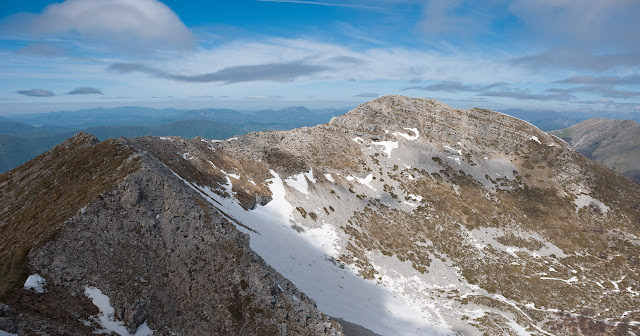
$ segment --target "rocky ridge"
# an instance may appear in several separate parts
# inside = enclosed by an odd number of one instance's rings
[[[28,205],[18,204],[10,209],[8,221],[0,228],[3,232],[2,253],[8,252],[9,237],[19,230],[33,231],[47,225],[54,233],[38,233],[33,240],[25,242],[28,253],[23,264],[4,264],[3,274],[19,273],[18,281],[3,281],[4,289],[2,299],[4,309],[0,316],[0,330],[20,334],[36,333],[85,335],[101,329],[120,330],[120,334],[193,335],[263,334],[276,335],[341,335],[341,327],[318,311],[313,301],[268,265],[248,247],[248,236],[241,233],[210,204],[205,202],[160,162],[148,154],[133,150],[125,139],[108,141],[124,159],[116,160],[114,155],[101,155],[101,164],[110,171],[125,171],[95,193],[68,206],[73,211],[68,218],[20,222],[19,218],[27,212]],[[68,182],[74,190],[66,192],[77,197],[93,183],[98,184],[105,171],[67,166],[70,156],[76,155],[81,164],[104,144],[89,135],[80,134],[29,163],[31,167],[21,167],[2,176],[3,204],[13,204],[8,197],[31,200],[40,193],[52,200],[56,188],[32,190],[42,184],[57,183],[45,172],[49,169],[62,169],[53,174],[72,175]],[[45,293],[37,294],[20,288],[28,274],[38,274],[46,280]],[[111,315],[91,303],[90,289],[106,296],[113,311]],[[74,176],[78,174],[91,176],[90,181]],[[61,162],[66,164],[47,167]]]

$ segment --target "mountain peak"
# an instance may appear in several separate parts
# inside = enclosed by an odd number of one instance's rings
[[[83,132],[78,132],[72,137],[65,141],[63,144],[66,143],[83,144],[87,144],[92,146],[97,144],[100,142],[98,138],[91,134]]]
[[[362,136],[366,136],[375,139],[382,139],[391,137],[394,132],[405,132],[413,127],[433,140],[474,145],[480,150],[489,151],[494,150],[512,152],[516,146],[533,138],[542,143],[551,144],[556,142],[553,137],[527,122],[502,113],[480,108],[460,109],[449,106],[436,100],[423,98],[413,98],[397,95],[390,95],[381,97],[360,105],[343,116],[332,118],[330,126],[342,128],[351,130]]]

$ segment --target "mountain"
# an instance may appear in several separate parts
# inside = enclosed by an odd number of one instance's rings
[[[313,302],[266,263],[248,247],[248,237],[240,232],[216,209],[180,180],[163,164],[148,154],[134,150],[123,140],[98,141],[95,137],[80,133],[48,152],[0,177],[2,203],[0,233],[1,299],[0,330],[21,334],[35,333],[85,335],[103,329],[129,336],[129,329],[137,335],[164,334],[211,335],[247,335],[337,335],[341,334],[340,326],[318,311]],[[34,283],[33,291],[21,289],[23,283],[27,286]],[[38,281],[46,281],[46,285],[38,285]]]
[[[29,132],[33,131],[36,127],[29,125],[17,122],[5,121],[0,120],[0,134],[17,134]]]
[[[579,152],[587,157],[604,164],[612,168],[624,176],[640,184],[640,124],[634,121],[628,120],[623,120],[599,119],[590,119],[568,128],[552,132],[550,133],[562,138],[568,142]]]
[[[345,110],[337,109],[333,109],[311,110],[302,106],[294,106],[276,110],[270,109],[266,110],[242,112],[226,109],[209,109],[188,111],[181,117],[185,119],[202,120],[208,120],[236,125],[250,132],[269,130],[288,130],[299,127],[308,126],[314,126],[321,123],[325,123],[329,121],[331,117],[345,113]]]
[[[194,110],[186,112],[183,116],[185,119],[202,120],[212,120],[221,122],[236,123],[243,119],[243,114],[237,111],[229,109],[204,109],[202,110]]]
[[[640,112],[622,112],[600,111],[565,111],[543,110],[504,109],[499,112],[501,112],[529,122],[544,131],[549,131],[563,129],[579,123],[588,119],[598,118],[633,120],[640,123]]]
[[[110,138],[127,137],[137,137],[149,135],[162,136],[179,136],[187,138],[204,137],[211,139],[221,139],[230,137],[237,134],[246,133],[243,129],[235,126],[206,120],[184,120],[153,126],[101,126],[84,129],[80,131],[92,134],[102,140]],[[24,125],[32,128],[24,128],[25,132],[16,132],[19,136],[0,134],[0,172],[7,171],[28,161],[53,147],[73,135],[75,131],[66,130],[49,135],[45,132],[40,132],[41,127],[35,127]]]
[[[90,133],[101,139],[124,137],[137,137],[149,135],[159,136],[204,137],[210,139],[221,139],[250,132],[274,130],[286,130],[304,126],[312,126],[329,121],[331,117],[345,112],[338,109],[310,110],[304,107],[294,107],[277,110],[268,110],[256,112],[240,112],[228,109],[210,109],[186,111],[169,109],[161,110],[138,107],[122,107],[111,109],[93,109],[74,111],[65,111],[28,115],[12,116],[15,121],[0,121],[0,173],[11,169],[35,157],[78,132]]]
[[[142,107],[131,106],[129,107],[84,109],[75,111],[62,111],[43,113],[20,115],[7,115],[9,120],[31,125],[37,125],[60,126],[77,129],[85,128],[103,125],[134,125],[142,123],[151,124],[159,124],[177,120],[186,110],[166,109],[157,109]]]
[[[504,113],[529,122],[544,131],[550,131],[568,127],[576,124],[581,121],[580,116],[568,116],[563,113],[551,110],[533,110],[511,109],[501,110],[500,112]]]
[[[13,136],[5,134],[0,134],[0,173],[7,171],[24,163],[32,159],[50,149],[56,144],[61,142],[73,134],[74,133],[63,133],[61,134],[51,135],[32,138],[17,136]]]
[[[152,329],[161,334],[340,334],[342,320],[381,335],[587,335],[640,333],[640,187],[607,167],[582,156],[564,142],[519,119],[484,109],[459,110],[432,100],[387,95],[360,106],[326,124],[292,130],[254,133],[221,140],[146,137],[103,141],[80,134],[38,158],[0,176],[0,218],[6,218],[0,228],[1,280],[3,309],[15,317],[1,319],[0,330],[63,330],[76,335],[119,324],[131,331]],[[115,314],[109,318],[91,303],[104,294]],[[39,294],[21,288],[26,284],[38,293],[42,279],[46,292]]]
[[[100,139],[106,139],[114,137],[137,137],[149,135],[160,136],[178,136],[186,138],[203,137],[211,139],[222,139],[227,138],[242,132],[241,128],[232,125],[206,120],[182,120],[149,127],[141,126],[101,126],[81,130],[94,135]]]

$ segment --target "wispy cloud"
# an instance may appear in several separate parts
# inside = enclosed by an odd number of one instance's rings
[[[34,88],[35,89],[17,91],[18,94],[21,94],[26,96],[35,97],[51,97],[56,95],[52,92],[47,90]]]
[[[308,1],[302,0],[256,0],[262,2],[267,2],[288,3],[301,4],[314,5],[327,6],[340,7],[357,8],[371,10],[390,10],[405,11],[409,11],[402,9],[395,9],[387,7],[374,6],[358,4],[333,3],[329,2]]]
[[[640,29],[640,22],[637,18],[640,8],[640,2],[632,0],[614,0],[610,1],[594,0],[583,0],[579,1],[571,0],[537,1],[523,0],[512,0],[508,7],[510,12],[517,16],[529,31],[531,36],[536,39],[559,42],[563,45],[580,46],[586,48],[608,45],[628,49],[637,49],[640,44],[640,37],[637,33]]]
[[[640,65],[640,53],[606,54],[596,55],[581,49],[571,48],[554,48],[539,54],[512,59],[510,63],[516,65],[524,66],[535,69],[547,69],[551,68],[560,69],[572,69],[596,71],[598,72],[621,67],[636,66]]]
[[[278,95],[271,95],[267,96],[261,95],[259,96],[250,96],[246,97],[247,99],[254,100],[266,100],[277,99],[281,99],[285,97]]]
[[[98,94],[102,95],[103,94],[99,89],[88,87],[80,87],[71,91],[66,93],[66,94],[71,95],[93,94]]]
[[[588,86],[578,87],[566,89],[553,88],[546,91],[561,94],[565,93],[582,92],[591,93],[600,95],[604,97],[615,98],[630,98],[640,96],[640,92],[636,91],[619,90],[614,88],[610,86],[602,85],[592,85]]]
[[[532,93],[528,90],[503,90],[499,91],[492,91],[484,92],[477,94],[480,96],[495,97],[499,97],[510,98],[520,100],[552,101],[567,101],[575,99],[576,97],[567,92],[558,92],[536,93]]]
[[[426,86],[418,86],[408,87],[401,90],[404,91],[411,90],[432,91],[455,92],[481,92],[486,91],[497,88],[503,88],[507,86],[507,84],[503,82],[498,82],[485,85],[470,85],[455,81],[444,81]]]
[[[557,81],[555,83],[572,84],[587,84],[610,85],[640,85],[640,75],[636,74],[626,76],[622,77],[616,76],[605,76],[597,77],[585,75],[583,76],[576,76]]]
[[[345,64],[352,65],[356,65],[365,63],[366,62],[362,59],[358,58],[349,56],[337,56],[329,58],[326,61],[334,63]]]
[[[353,96],[354,97],[362,97],[371,98],[375,98],[380,96],[380,94],[374,93],[361,93]]]
[[[614,105],[616,104],[615,101],[614,101],[610,99],[606,99],[602,98],[604,99],[590,100],[582,101],[578,101],[576,102],[582,104],[595,105],[600,104],[609,106],[610,105]]]
[[[492,21],[496,18],[492,14],[493,8],[499,8],[499,6],[495,6],[496,1],[475,1],[453,0],[431,0],[426,2],[423,13],[423,19],[417,24],[417,29],[431,38],[441,38],[451,36],[462,36],[467,37],[473,35],[480,35],[489,32],[489,27]],[[468,28],[473,26],[473,30]]]
[[[56,57],[65,55],[65,51],[61,48],[55,45],[51,44],[36,43],[34,44],[28,45],[17,50],[16,53],[21,55],[36,56]]]
[[[182,82],[199,83],[222,82],[225,84],[230,84],[243,82],[264,81],[289,82],[305,76],[316,74],[329,69],[325,66],[308,64],[302,61],[294,61],[285,63],[274,63],[258,65],[244,65],[228,67],[215,72],[197,75],[190,75],[174,74],[140,64],[128,63],[114,63],[108,67],[108,71],[120,73],[125,73],[138,72],[148,74],[152,76]]]
[[[512,39],[526,39],[529,45],[563,45],[590,49],[596,46],[608,46],[620,50],[639,49],[640,37],[636,32],[640,30],[640,22],[637,18],[640,7],[640,2],[632,0],[613,0],[609,1],[595,0],[555,0],[551,1],[507,0],[478,1],[464,0],[429,0],[424,2],[423,19],[417,25],[417,29],[434,39],[442,39],[452,36],[467,38],[481,36],[500,36],[500,40],[508,43]]]

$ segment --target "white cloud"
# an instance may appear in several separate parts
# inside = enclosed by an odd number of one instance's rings
[[[527,40],[529,46],[537,44],[548,47],[556,46],[590,48],[606,46],[624,50],[629,49],[639,50],[640,42],[640,21],[637,17],[640,13],[640,1],[634,0],[489,0],[482,1],[463,0],[426,0],[423,10],[423,18],[416,27],[432,39],[444,39],[451,36],[470,38],[484,35],[505,42],[513,38],[517,42]],[[505,19],[517,19],[517,23],[512,27],[516,30],[505,29]]]
[[[527,0],[514,0],[510,6],[510,10],[527,24],[537,34],[544,38],[559,38],[565,42],[576,43],[588,46],[595,46],[605,44],[611,44],[635,49],[640,40],[637,33],[640,28],[640,20],[638,20],[638,14],[640,10],[640,2],[633,0],[544,0],[533,1]]]
[[[304,39],[272,38],[257,42],[236,41],[193,53],[183,54],[178,58],[174,58],[145,63],[144,65],[170,73],[193,76],[211,73],[226,68],[282,63],[298,62],[302,60],[307,64],[323,67],[324,71],[300,78],[300,81],[314,82],[323,81],[366,80],[364,81],[391,80],[407,81],[416,78],[443,81],[460,81],[484,84],[497,81],[510,82],[520,82],[524,78],[531,80],[540,79],[544,74],[531,72],[519,66],[509,64],[502,60],[486,54],[472,53],[440,53],[435,51],[411,49],[402,47],[383,47],[358,50],[342,45]],[[348,63],[334,61],[338,59],[350,59],[359,61]]]
[[[77,33],[83,38],[93,41],[104,42],[115,47],[140,50],[153,49],[161,47],[178,48],[186,48],[195,46],[195,39],[192,33],[169,7],[157,0],[67,0],[61,3],[55,3],[48,6],[39,14],[18,14],[7,20],[10,28],[19,32],[41,36],[57,36],[69,33]]]

